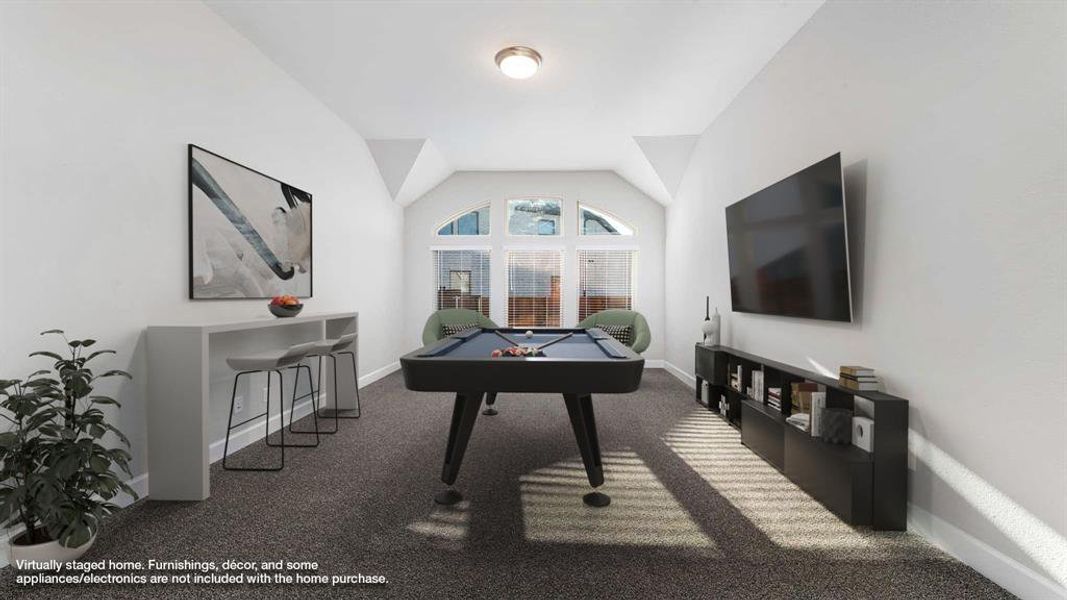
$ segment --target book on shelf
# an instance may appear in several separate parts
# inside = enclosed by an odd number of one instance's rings
[[[823,411],[826,407],[826,392],[823,391],[819,392],[812,392],[811,402],[810,425],[810,432],[812,436],[820,436],[822,433],[822,421]]]
[[[840,374],[856,377],[857,376],[873,376],[875,373],[874,369],[868,367],[858,366],[840,366]]]
[[[859,381],[845,377],[840,377],[839,382],[842,386],[854,391],[878,391],[880,388],[880,383],[878,380],[870,381]]]
[[[762,402],[764,398],[764,372],[761,370],[754,370],[752,373],[752,386],[749,395],[757,401]]]
[[[794,414],[810,414],[812,405],[812,395],[819,392],[825,393],[825,387],[819,384],[808,382],[795,382],[791,384],[791,408],[790,412]]]

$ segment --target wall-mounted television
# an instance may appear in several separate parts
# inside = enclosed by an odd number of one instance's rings
[[[732,311],[848,322],[852,320],[846,212],[841,161],[839,152],[727,207],[726,217],[732,305]]]

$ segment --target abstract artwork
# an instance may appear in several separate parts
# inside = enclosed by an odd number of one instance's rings
[[[190,257],[190,295],[191,299],[264,298],[287,294],[305,297],[312,296],[312,195],[194,145],[189,144]]]

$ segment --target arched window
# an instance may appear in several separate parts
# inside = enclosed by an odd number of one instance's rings
[[[616,217],[605,212],[585,205],[579,205],[579,235],[599,235],[630,236],[634,235],[634,229]]]
[[[489,203],[464,213],[439,226],[436,235],[445,236],[484,236],[490,234],[490,208]]]

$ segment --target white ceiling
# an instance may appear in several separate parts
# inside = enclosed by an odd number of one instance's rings
[[[368,139],[429,138],[451,170],[549,170],[611,169],[661,202],[668,203],[671,195],[632,137],[699,134],[811,16],[823,0],[691,2],[292,2],[207,0],[208,5]],[[510,44],[535,47],[544,57],[542,69],[534,78],[520,82],[503,77],[493,62],[494,53]]]

